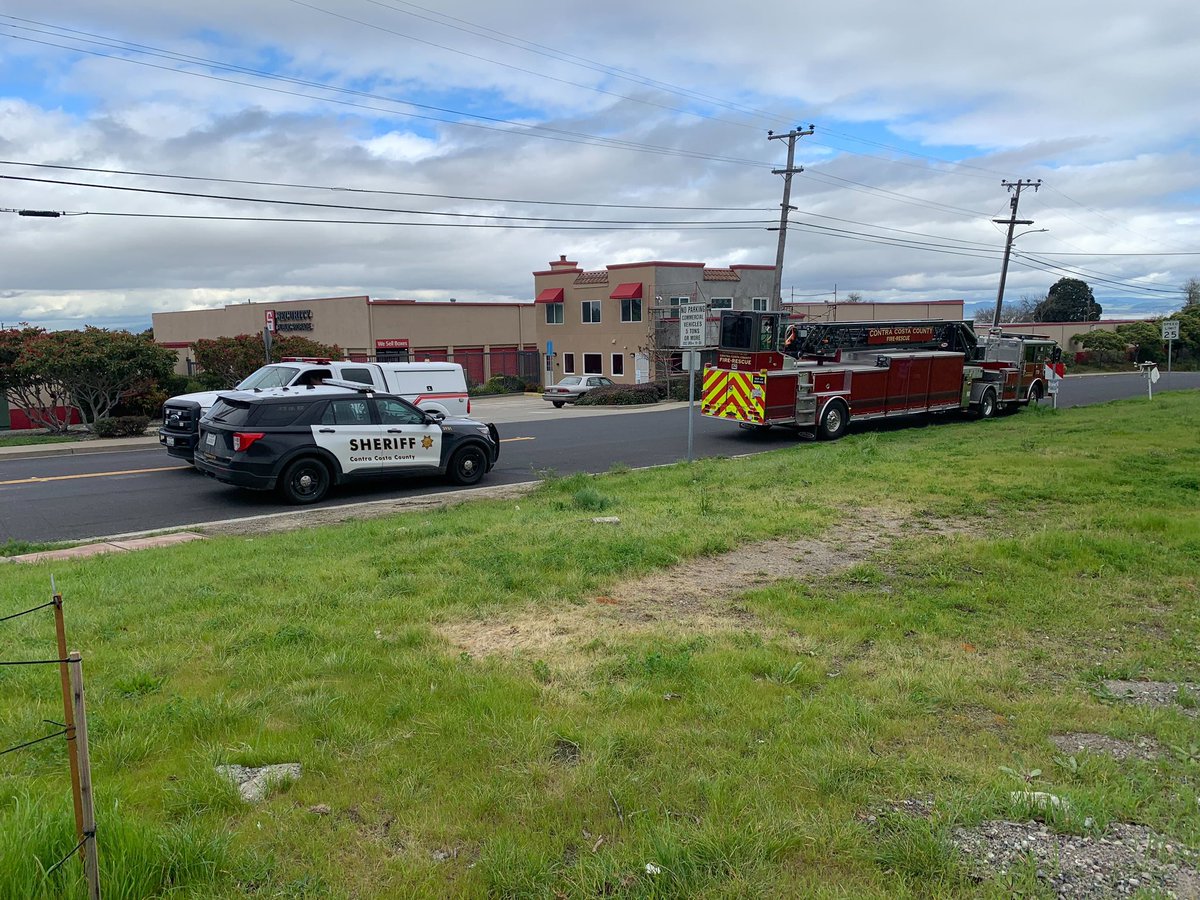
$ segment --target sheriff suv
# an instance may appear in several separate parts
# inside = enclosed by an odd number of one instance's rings
[[[200,425],[194,461],[199,471],[227,484],[259,490],[276,490],[291,503],[306,504],[321,501],[331,486],[364,479],[413,475],[444,475],[460,485],[474,485],[497,463],[500,439],[494,425],[422,410],[400,396],[374,392],[370,387],[342,381],[334,386],[311,389],[280,388],[266,392],[223,392]]]

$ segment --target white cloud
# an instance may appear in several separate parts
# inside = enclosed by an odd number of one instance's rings
[[[468,0],[438,9],[460,20],[447,29],[433,12],[407,16],[376,4],[311,0],[315,5],[389,29],[370,28],[294,4],[177,3],[9,0],[5,13],[353,90],[557,130],[529,131],[497,122],[451,125],[405,114],[461,120],[455,113],[209,70],[205,79],[8,39],[0,70],[0,156],[5,159],[403,192],[411,196],[145,179],[0,166],[0,174],[356,206],[586,220],[756,222],[697,232],[664,224],[639,232],[313,224],[95,217],[45,220],[0,216],[5,261],[0,320],[148,321],[150,311],[251,296],[277,298],[356,293],[395,297],[529,298],[533,271],[563,252],[586,268],[655,258],[719,263],[773,263],[780,188],[781,142],[767,142],[765,131],[815,121],[818,133],[801,141],[793,220],[845,232],[796,228],[789,236],[784,292],[859,291],[869,298],[994,300],[1003,235],[989,220],[1008,211],[1001,178],[1043,178],[1043,189],[1023,195],[1021,213],[1051,231],[1022,238],[1017,246],[1061,266],[1094,272],[1098,299],[1139,296],[1125,285],[1175,286],[1200,269],[1200,256],[1054,256],[1050,253],[1149,253],[1199,249],[1191,209],[1200,180],[1196,151],[1200,112],[1191,95],[1200,64],[1192,48],[1198,18],[1191,3],[1170,0],[1139,8],[1102,0],[1086,10],[1020,0],[999,18],[991,9],[945,0],[923,0],[920,16],[909,6],[859,0],[818,8],[773,0],[737,9],[714,1],[609,4],[571,10],[542,0],[503,8]],[[479,224],[477,220],[111,192],[82,187],[5,181],[2,205],[14,208]],[[1009,274],[1010,293],[1043,292],[1058,275],[1016,263]],[[738,208],[704,211],[539,205],[515,200]],[[530,53],[512,35],[605,64],[597,66]],[[588,134],[665,149],[661,154],[588,145]],[[414,196],[419,193],[505,199],[488,203]],[[882,144],[903,146],[961,166],[900,153]],[[1146,293],[1145,298],[1169,306],[1174,296]]]

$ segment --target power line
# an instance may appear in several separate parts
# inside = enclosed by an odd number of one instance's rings
[[[413,215],[427,215],[457,218],[558,223],[587,223],[601,225],[634,225],[673,226],[693,224],[730,225],[755,225],[761,227],[766,223],[760,221],[740,220],[705,222],[697,223],[690,220],[587,220],[570,218],[532,217],[493,214],[434,211],[387,207],[378,207],[253,197],[169,190],[20,176],[0,175],[0,180],[46,184],[155,195],[312,208]]]
[[[368,219],[335,219],[166,213],[143,213],[116,211],[75,210],[62,212],[66,216],[85,216],[208,221],[232,221],[277,223],[335,224],[451,228],[586,231],[661,231],[663,226],[656,224],[622,225],[567,224],[555,225],[532,225],[524,224],[461,222],[420,222]],[[683,231],[763,231],[766,223],[755,225],[712,225],[704,223],[684,223],[669,227]],[[0,212],[17,213],[16,209],[0,209]]]
[[[769,121],[788,121],[798,119],[793,115],[783,115],[736,104],[680,86],[592,60],[588,58],[534,42],[434,10],[401,0],[400,5],[431,14],[422,15],[379,0],[365,0],[374,5],[406,15],[549,58],[686,98],[708,102],[735,112],[758,116]]]
[[[691,110],[676,107],[646,99],[622,94],[602,88],[572,81],[541,72],[438,43],[370,22],[299,0],[287,0],[292,3],[339,19],[452,53],[562,84],[628,101],[648,105],[667,111],[674,112],[748,129],[760,130],[757,126],[712,116]]]
[[[665,211],[714,211],[773,212],[770,208],[720,206],[710,207],[626,204],[538,200],[515,198],[501,198],[378,189],[374,189],[241,179],[166,173],[5,160],[0,160],[0,165],[5,165],[141,177],[255,186],[372,194],[498,203],[610,209],[639,209]]]
[[[76,52],[164,71],[291,96],[456,126],[473,128],[511,135],[519,133],[542,139],[653,154],[769,168],[769,162],[729,157],[599,136],[541,125],[536,125],[437,106],[268,72],[126,42],[112,43],[101,35],[95,40],[8,24],[6,27],[46,34],[63,39],[95,44],[126,52],[139,53],[180,63],[202,65],[216,70],[244,74],[254,77],[344,94],[379,100],[384,102],[453,115],[477,121],[463,121],[431,115],[385,108],[332,97],[326,97],[159,64],[136,58],[9,33],[3,35],[12,39]],[[69,32],[76,30],[49,25],[53,29]]]
[[[822,171],[818,172],[806,171],[803,175],[822,181],[833,180],[850,189],[875,194],[883,195],[890,199],[902,202],[934,209],[944,212],[952,212],[974,217],[987,217],[986,213],[940,203],[874,186],[838,176]]]

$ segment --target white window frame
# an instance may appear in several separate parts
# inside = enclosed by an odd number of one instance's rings
[[[639,323],[643,321],[642,302],[642,298],[630,298],[621,300],[621,323]],[[633,304],[636,304],[636,318],[631,317],[634,309]]]
[[[714,310],[725,309],[733,309],[733,301],[732,297],[717,298],[715,297],[710,300],[710,308]]]
[[[692,300],[691,297],[669,297],[669,304],[672,308],[676,308],[681,305],[691,304]]]
[[[769,307],[769,298],[763,297],[752,298],[752,311],[768,311]]]
[[[595,353],[583,352],[583,375],[603,375],[603,353]],[[588,363],[593,357],[597,368],[595,371],[589,371]]]
[[[563,375],[576,374],[575,367],[575,352],[563,352]]]
[[[601,300],[585,300],[581,302],[581,324],[601,324]],[[594,318],[588,319],[587,312],[590,306],[594,314]]]
[[[560,325],[564,323],[564,302],[545,303],[546,309],[545,320],[547,325]],[[556,313],[556,318],[552,317],[552,312]]]
[[[613,353],[611,359],[611,377],[615,378],[624,376],[624,353]]]

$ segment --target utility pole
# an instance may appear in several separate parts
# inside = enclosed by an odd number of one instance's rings
[[[1008,219],[992,219],[998,224],[1008,224],[1007,235],[992,330],[1000,329],[1002,305],[1007,274],[1014,234],[1015,226],[1019,224],[1024,225],[1033,224],[1033,220],[1022,220],[1017,218],[1017,213],[1021,192],[1024,188],[1031,187],[1036,192],[1041,183],[1041,178],[1036,181],[1019,179],[1015,182],[1002,181],[1002,185],[1013,194],[1010,200],[1010,215]]]
[[[805,131],[798,126],[785,134],[777,135],[768,130],[768,140],[787,139],[788,147],[786,168],[779,170],[772,170],[772,174],[782,174],[784,178],[784,188],[781,206],[781,213],[772,294],[769,307],[773,311],[782,311],[781,282],[785,249],[788,213],[796,208],[790,205],[790,199],[792,175],[803,171],[803,167],[794,167],[795,144],[798,137],[814,134],[814,127],[811,123]]]

